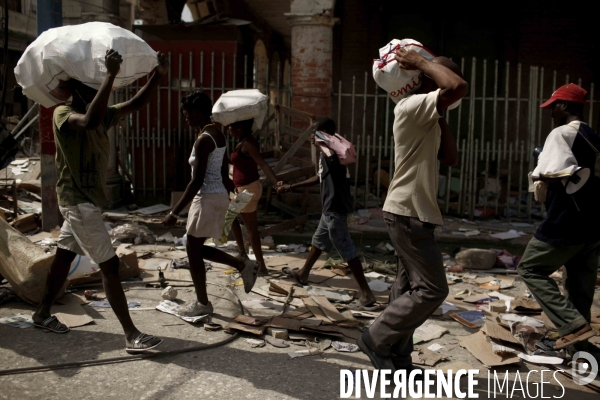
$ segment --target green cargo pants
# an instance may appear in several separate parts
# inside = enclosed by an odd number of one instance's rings
[[[518,272],[545,313],[558,329],[558,334],[562,336],[572,333],[582,328],[591,319],[591,308],[595,291],[595,286],[598,267],[598,257],[600,253],[600,242],[596,242],[578,245],[557,247],[536,239],[532,238],[527,247],[518,268]],[[567,269],[567,277],[564,283],[565,294],[562,295],[557,284],[550,275],[559,269],[563,264]]]

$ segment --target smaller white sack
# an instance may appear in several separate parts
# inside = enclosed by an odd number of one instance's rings
[[[420,87],[422,82],[421,77],[421,71],[417,70],[407,70],[400,68],[395,58],[395,54],[401,47],[408,51],[413,50],[419,53],[425,58],[429,60],[433,59],[435,55],[418,41],[411,39],[393,39],[390,43],[379,49],[380,58],[373,61],[373,75],[374,79],[379,86],[388,93],[391,99],[396,103],[401,99],[417,91]]]
[[[215,103],[212,110],[212,120],[226,126],[236,122],[252,119],[254,119],[253,130],[261,128],[268,109],[268,97],[260,92],[258,89],[245,89],[243,90],[236,90],[230,91],[222,95]]]

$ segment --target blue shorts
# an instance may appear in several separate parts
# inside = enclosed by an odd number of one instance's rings
[[[346,262],[358,257],[358,253],[355,247],[353,240],[351,239],[347,222],[347,216],[333,213],[322,215],[319,225],[312,239],[312,245],[321,250],[329,253],[332,247],[335,247],[342,259]]]

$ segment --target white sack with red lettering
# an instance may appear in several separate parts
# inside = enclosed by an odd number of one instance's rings
[[[433,59],[435,55],[418,41],[411,39],[394,39],[385,46],[379,49],[380,58],[373,61],[373,75],[374,79],[379,86],[388,93],[391,99],[396,103],[401,99],[413,93],[419,89],[421,85],[421,71],[417,70],[407,70],[400,67],[395,59],[395,55],[398,49],[403,48],[408,51],[413,50],[419,53],[425,58],[429,60]]]

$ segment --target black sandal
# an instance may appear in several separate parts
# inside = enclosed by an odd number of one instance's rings
[[[132,343],[131,347],[126,347],[126,351],[129,353],[141,353],[153,349],[162,344],[163,340],[156,337],[157,336],[141,333]],[[158,342],[152,345],[147,343],[156,339],[158,339]]]
[[[34,327],[47,330],[55,333],[62,334],[67,333],[71,330],[69,327],[61,323],[56,316],[51,316],[43,321],[41,324],[33,323]],[[56,321],[56,325],[54,327],[50,327],[50,324]]]

